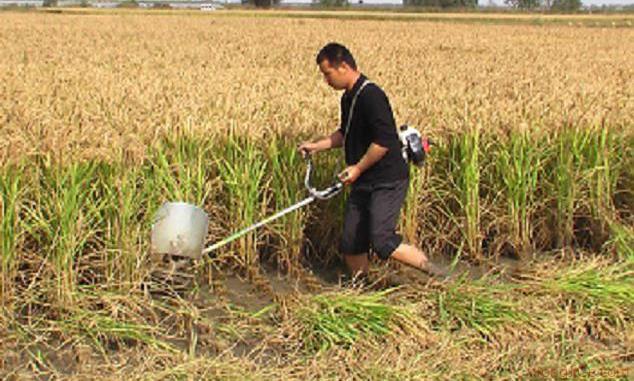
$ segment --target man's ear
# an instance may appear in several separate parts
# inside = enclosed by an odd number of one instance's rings
[[[345,62],[341,62],[337,68],[337,70],[338,70],[343,73],[349,72],[351,69],[349,65]]]

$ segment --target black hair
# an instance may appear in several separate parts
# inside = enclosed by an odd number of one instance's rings
[[[334,67],[338,67],[344,62],[351,68],[354,70],[357,70],[357,66],[353,56],[347,48],[339,43],[331,42],[326,45],[321,49],[317,55],[316,59],[316,63],[319,65],[322,61],[327,60]]]

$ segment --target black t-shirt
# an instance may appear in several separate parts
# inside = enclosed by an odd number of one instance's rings
[[[340,131],[345,137],[345,160],[347,165],[353,165],[359,162],[368,149],[372,142],[388,149],[387,153],[377,162],[363,173],[354,184],[358,185],[388,183],[408,178],[408,166],[401,154],[400,143],[392,110],[387,97],[383,90],[373,83],[367,84],[358,95],[349,128],[346,135],[345,128],[347,123],[351,105],[354,96],[367,78],[362,74],[351,90],[344,92],[341,99],[341,124]]]

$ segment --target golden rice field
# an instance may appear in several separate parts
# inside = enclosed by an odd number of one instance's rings
[[[247,11],[196,12],[63,10],[57,13],[0,11],[0,253],[0,379],[246,380],[473,380],[625,380],[634,378],[634,81],[634,15],[590,16]],[[339,95],[324,83],[314,61],[319,48],[333,40],[350,47],[363,73],[387,91],[398,124],[413,124],[436,142],[425,169],[412,169],[412,180],[400,227],[404,236],[454,272],[447,280],[431,280],[397,264],[373,261],[369,286],[340,285],[341,266],[337,246],[345,195],[295,212],[195,262],[151,254],[148,240],[154,213],[163,202],[181,200],[202,206],[210,215],[209,244],[307,197],[303,186],[304,164],[294,148],[302,141],[331,133],[339,123]],[[341,153],[329,152],[315,157],[319,184],[328,184],[342,164]]]

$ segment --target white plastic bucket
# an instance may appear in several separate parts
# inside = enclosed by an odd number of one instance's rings
[[[166,202],[160,207],[155,216],[154,222],[152,226],[151,241],[151,250],[156,253],[173,255],[193,258],[197,259],[201,257],[206,235],[208,228],[208,215],[201,209],[193,205],[183,202]]]

